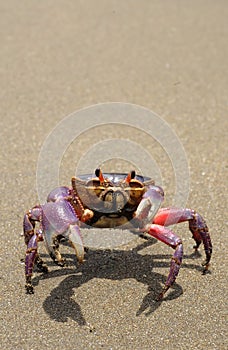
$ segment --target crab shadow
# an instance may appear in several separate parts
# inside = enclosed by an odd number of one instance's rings
[[[144,297],[140,306],[136,314],[137,317],[143,313],[147,316],[154,312],[164,301],[176,299],[183,293],[183,289],[179,284],[175,283],[170,290],[161,301],[155,301],[167,277],[153,271],[154,268],[169,268],[171,255],[162,255],[140,254],[140,250],[158,242],[152,238],[140,244],[132,250],[88,249],[86,254],[86,258],[84,264],[78,265],[74,254],[66,254],[65,256],[68,262],[68,267],[63,268],[59,268],[46,274],[40,274],[35,277],[33,281],[34,285],[37,285],[41,279],[46,279],[58,277],[65,275],[67,276],[57,287],[52,290],[50,294],[43,302],[43,308],[50,318],[58,322],[67,322],[68,317],[72,319],[80,325],[87,325],[80,306],[75,300],[75,290],[81,286],[94,278],[117,280],[132,279],[144,284],[148,287],[148,293]],[[193,264],[187,264],[183,263],[181,267],[200,270],[200,266]],[[194,255],[184,256],[185,259],[192,259]]]

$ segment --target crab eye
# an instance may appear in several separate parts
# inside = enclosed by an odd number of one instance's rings
[[[101,184],[100,180],[98,178],[94,178],[90,180],[86,183],[86,186],[90,194],[94,195],[99,196],[104,189],[105,189]]]
[[[129,186],[130,190],[129,193],[131,198],[138,199],[140,199],[141,198],[143,194],[145,189],[143,183],[142,183],[139,181],[135,179],[133,179],[129,182]]]
[[[144,186],[140,181],[133,179],[129,182],[129,186],[132,188],[143,188]]]
[[[99,187],[100,185],[100,180],[95,178],[96,179],[92,179],[87,182],[86,186],[88,187],[92,186],[95,187]]]

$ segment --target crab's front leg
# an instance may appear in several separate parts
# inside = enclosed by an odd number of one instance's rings
[[[161,300],[163,297],[166,291],[172,286],[176,279],[177,275],[178,275],[182,260],[183,254],[183,249],[182,240],[172,232],[169,228],[162,226],[154,224],[150,224],[152,225],[148,225],[144,228],[144,232],[146,232],[157,239],[163,242],[174,249],[175,249],[174,253],[172,257],[171,262],[169,274],[165,283],[165,285],[161,293],[158,295],[157,300]]]
[[[38,241],[43,240],[43,236],[41,231],[35,232],[35,222],[40,220],[42,214],[42,210],[40,206],[32,208],[29,212],[25,214],[23,222],[23,226],[25,243],[27,247],[25,259],[25,273],[26,283],[25,287],[28,294],[33,294],[33,287],[31,281],[33,270],[34,263],[36,263],[39,269],[46,272],[47,268],[43,263],[39,256],[37,251],[38,249]]]

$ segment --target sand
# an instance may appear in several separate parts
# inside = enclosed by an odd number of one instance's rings
[[[178,349],[227,349],[227,128],[227,98],[228,94],[227,63],[228,5],[226,1],[199,0],[187,1],[104,1],[12,1],[0,3],[0,39],[1,47],[0,74],[0,96],[1,154],[0,158],[1,200],[1,328],[0,349],[38,350],[70,349]],[[62,247],[69,264],[63,269],[53,264],[41,243],[40,251],[50,270],[48,276],[34,271],[35,295],[26,295],[24,288],[24,266],[21,260],[24,256],[25,246],[21,234],[23,213],[39,201],[37,189],[37,163],[45,142],[67,115],[96,103],[120,102],[142,106],[159,115],[184,150],[187,161],[188,179],[182,168],[178,174],[174,163],[179,159],[176,152],[172,161],[164,147],[166,136],[158,142],[153,138],[157,128],[152,119],[150,125],[141,114],[132,116],[131,125],[99,125],[99,114],[94,115],[94,125],[86,129],[86,120],[80,119],[75,128],[75,136],[81,127],[85,130],[73,140],[66,150],[60,164],[59,182],[63,185],[69,185],[78,163],[93,171],[96,160],[107,171],[126,171],[133,166],[155,176],[157,183],[163,186],[166,194],[165,205],[171,205],[175,190],[181,191],[177,184],[189,180],[189,194],[184,188],[181,198],[186,201],[186,206],[197,210],[206,218],[213,243],[213,255],[209,273],[202,277],[203,248],[198,256],[192,256],[193,243],[187,224],[176,225],[173,229],[183,240],[184,246],[183,264],[176,282],[162,302],[156,302],[155,298],[167,277],[172,249],[153,239],[147,240],[134,236],[115,247],[92,246],[87,253],[84,265],[76,267],[72,248]],[[93,149],[98,142],[106,157],[102,163],[98,152],[92,157],[89,152]],[[53,144],[57,151],[65,137],[68,142],[72,131],[68,130]],[[122,147],[122,159],[115,159],[114,144]],[[129,160],[127,150],[131,153],[131,147],[137,149],[134,158]],[[143,122],[140,132],[133,128],[139,119]],[[45,178],[50,180],[48,169],[42,169]],[[106,139],[116,139],[115,143],[106,144]],[[172,136],[167,142],[172,147]],[[126,147],[121,146],[125,139]]]

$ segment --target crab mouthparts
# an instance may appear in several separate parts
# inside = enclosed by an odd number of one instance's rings
[[[124,207],[127,201],[127,199],[124,194],[120,189],[110,189],[112,190],[108,190],[103,194],[102,199],[104,202],[104,208],[109,212],[118,214]]]

